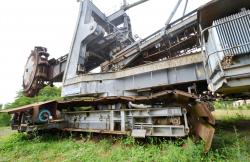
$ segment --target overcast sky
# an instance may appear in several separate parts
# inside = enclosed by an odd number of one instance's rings
[[[79,3],[75,0],[1,0],[0,3],[0,76],[0,103],[4,103],[13,101],[17,91],[19,91],[22,87],[22,77],[25,64],[31,50],[36,46],[42,46],[47,47],[51,57],[58,57],[65,54],[69,51],[76,23],[79,7]],[[150,0],[150,1],[131,9],[127,12],[131,18],[133,33],[142,38],[161,28],[165,23],[177,0]],[[123,0],[92,0],[97,7],[107,15],[119,9]],[[210,0],[189,0],[188,9],[186,10],[190,11],[209,1]],[[183,5],[181,5],[175,18],[180,17],[183,9]],[[129,4],[137,0],[128,0]]]

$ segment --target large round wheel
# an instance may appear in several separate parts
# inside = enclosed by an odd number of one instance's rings
[[[50,111],[46,109],[40,111],[38,116],[39,122],[48,122],[51,115]]]
[[[35,47],[34,50],[32,50],[30,55],[25,66],[25,68],[23,76],[23,91],[25,96],[32,97],[36,95],[40,89],[44,87],[45,86],[44,82],[48,80],[48,70],[49,66],[48,59],[49,54],[47,53],[47,49],[43,47]]]

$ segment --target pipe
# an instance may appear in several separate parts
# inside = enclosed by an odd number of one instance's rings
[[[186,0],[183,12],[183,16],[182,14],[183,17],[185,15],[188,2],[188,0]]]
[[[128,4],[125,5],[121,8],[126,11],[127,10],[131,8],[141,4],[150,0],[142,0],[135,2],[136,3]],[[125,2],[125,1],[124,0],[124,2]]]
[[[150,105],[138,104],[134,104],[131,102],[129,102],[129,108],[133,108],[131,107],[139,109],[144,109],[151,108],[151,106]]]
[[[171,13],[168,19],[165,24],[165,25],[167,28],[169,24],[177,10],[179,6],[182,1],[183,0],[178,0],[178,1],[174,9]]]
[[[123,0],[123,6],[126,6],[127,4],[127,0]]]

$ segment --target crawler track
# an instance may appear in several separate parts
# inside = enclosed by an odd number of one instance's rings
[[[165,90],[148,96],[112,97],[86,98],[69,99],[61,101],[53,101],[25,106],[20,108],[5,110],[8,112],[14,114],[14,117],[12,127],[20,131],[25,131],[30,132],[36,130],[52,129],[56,128],[61,130],[83,132],[90,132],[110,134],[118,134],[129,135],[140,138],[148,136],[171,137],[184,137],[190,135],[194,135],[204,140],[206,144],[206,151],[210,148],[214,132],[213,126],[215,121],[211,113],[211,108],[208,103],[197,101],[200,99],[195,95],[177,90]],[[41,110],[49,110],[52,118],[48,118],[47,122],[40,122],[36,120]]]

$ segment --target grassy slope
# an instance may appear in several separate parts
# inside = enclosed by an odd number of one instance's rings
[[[0,161],[92,161],[169,161],[244,161],[250,161],[250,132],[249,121],[248,125],[242,124],[232,115],[232,121],[228,118],[226,122],[222,121],[219,122],[216,129],[216,134],[213,143],[212,148],[209,153],[205,154],[203,153],[202,144],[194,145],[192,141],[187,139],[188,140],[163,141],[159,143],[155,144],[156,141],[152,138],[148,139],[148,144],[144,144],[131,138],[113,139],[107,138],[96,141],[92,140],[89,140],[88,135],[83,137],[84,140],[76,140],[69,138],[61,138],[57,136],[43,137],[38,137],[32,140],[28,140],[26,135],[19,134],[15,134],[0,137]]]

